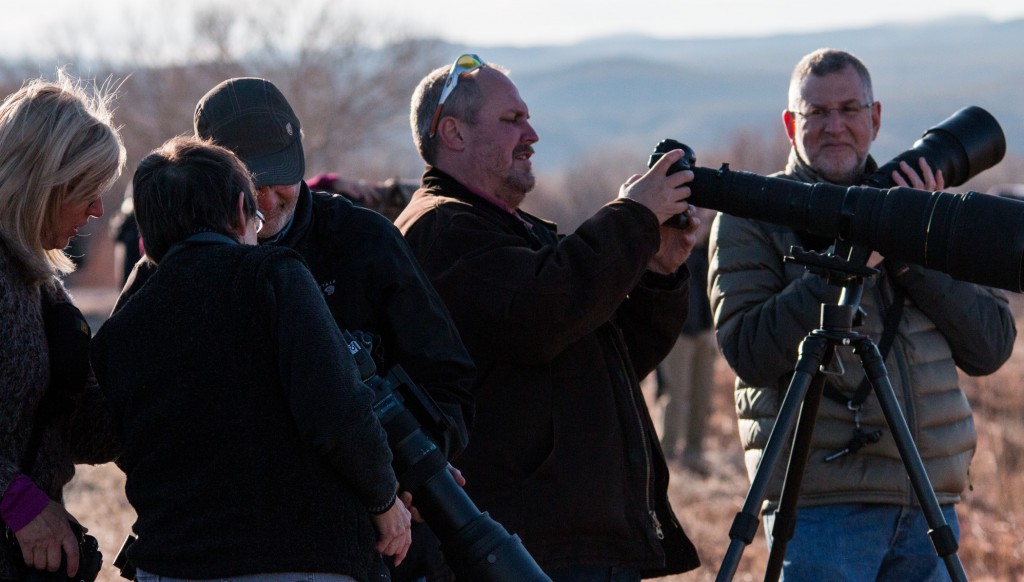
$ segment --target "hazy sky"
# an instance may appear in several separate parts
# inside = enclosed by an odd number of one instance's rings
[[[998,20],[1024,17],[1024,0],[860,0],[842,4],[821,0],[522,0],[498,3],[479,0],[327,0],[377,27],[386,22],[389,29],[431,36],[477,46],[502,44],[523,45],[570,43],[588,37],[620,33],[642,33],[663,37],[713,37],[763,35],[781,32],[807,32],[856,27],[883,22],[911,22],[971,14]],[[166,14],[180,15],[183,23],[194,6],[212,4],[219,0],[41,0],[26,2],[3,2],[0,14],[0,57],[30,54],[34,46],[50,46],[49,38],[77,28],[113,39],[128,15],[141,16],[153,26],[167,30],[171,24]],[[227,5],[256,11],[269,0],[247,2],[231,1]],[[291,6],[302,7],[318,0],[281,0]]]
[[[588,37],[633,31],[663,37],[709,37],[762,35],[780,32],[808,32],[818,30],[855,27],[882,22],[912,22],[954,15],[977,14],[1000,20],[1024,16],[1024,0],[858,0],[847,4],[826,0],[590,0],[521,0],[498,3],[457,0],[426,0],[411,2],[388,2],[384,0],[359,0],[348,4],[358,5],[365,14],[382,14],[398,19],[406,19],[410,27],[423,31],[434,31],[448,40],[479,44],[509,44],[524,45],[571,42]]]

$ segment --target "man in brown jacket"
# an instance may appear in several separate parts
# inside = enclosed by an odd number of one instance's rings
[[[530,124],[528,108],[503,70],[465,54],[451,67],[437,69],[422,80],[413,97],[411,122],[415,141],[427,166],[421,188],[396,222],[447,306],[480,373],[474,386],[477,420],[468,446],[458,462],[467,479],[466,491],[486,510],[517,535],[554,582],[594,580],[632,581],[696,568],[699,560],[667,501],[668,472],[638,383],[669,351],[687,315],[687,272],[683,265],[695,242],[694,229],[678,230],[659,226],[673,215],[686,211],[692,172],[666,173],[682,152],[670,152],[645,176],[632,176],[617,196],[571,234],[559,236],[554,225],[518,209],[534,182],[531,159],[538,136]]]

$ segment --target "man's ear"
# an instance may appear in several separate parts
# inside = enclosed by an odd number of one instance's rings
[[[876,139],[878,133],[880,128],[881,118],[881,102],[875,101],[871,106],[871,115],[873,126],[872,142]]]
[[[239,192],[237,200],[237,210],[234,222],[235,223],[230,225],[230,230],[241,239],[245,237],[247,226],[247,221],[244,210],[244,193]]]
[[[445,148],[458,151],[461,151],[466,148],[463,134],[463,130],[465,126],[462,121],[449,116],[442,118],[439,124],[437,134],[442,144]]]
[[[783,121],[786,133],[791,144],[795,145],[795,124],[796,120],[794,114],[788,110],[783,110]]]

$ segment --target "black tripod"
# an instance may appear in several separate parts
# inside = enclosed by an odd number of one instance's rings
[[[753,541],[759,524],[759,513],[772,473],[782,454],[795,422],[796,428],[773,530],[773,542],[764,581],[776,582],[781,572],[786,547],[794,532],[797,500],[809,452],[814,425],[824,388],[826,373],[822,365],[832,362],[836,347],[852,345],[862,364],[871,387],[878,400],[930,529],[929,534],[937,553],[943,560],[952,580],[966,582],[967,578],[956,552],[958,546],[951,527],[946,522],[903,414],[900,409],[878,348],[871,339],[853,330],[858,313],[865,278],[875,275],[878,271],[865,265],[870,250],[840,245],[846,251],[846,257],[813,253],[794,247],[786,259],[805,265],[814,273],[827,277],[828,283],[842,288],[838,304],[821,304],[820,327],[810,332],[800,344],[798,361],[775,423],[763,452],[741,511],[736,515],[729,533],[731,541],[716,580],[722,582],[733,580],[744,547]]]

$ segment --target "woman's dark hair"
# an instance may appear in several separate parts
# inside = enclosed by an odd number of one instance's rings
[[[146,254],[153,262],[159,262],[172,245],[198,232],[218,232],[234,238],[233,228],[237,227],[237,208],[239,192],[243,195],[243,213],[247,221],[254,217],[257,210],[251,176],[243,162],[230,150],[193,137],[179,136],[167,141],[141,161],[133,177],[135,211]]]

